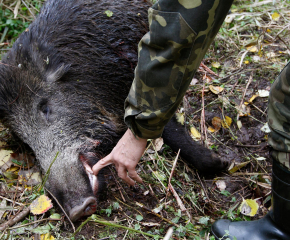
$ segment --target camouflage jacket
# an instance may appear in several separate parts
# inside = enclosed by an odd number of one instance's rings
[[[188,87],[190,82],[206,52],[209,46],[213,40],[229,10],[233,0],[160,0],[148,10],[149,28],[150,31],[142,38],[138,46],[138,64],[135,70],[135,77],[128,96],[125,102],[125,122],[130,129],[138,136],[142,138],[156,138],[161,136],[165,125],[171,118],[177,109]]]

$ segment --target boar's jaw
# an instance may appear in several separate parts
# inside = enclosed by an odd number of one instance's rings
[[[96,195],[98,191],[98,181],[97,177],[93,174],[92,168],[89,165],[87,159],[83,156],[85,155],[80,155],[79,158],[83,165],[90,182],[94,195],[96,196]]]
[[[69,211],[69,216],[72,221],[75,221],[84,216],[90,215],[94,213],[96,211],[97,205],[96,199],[93,197],[89,197],[85,199],[82,205],[79,205],[73,208]]]

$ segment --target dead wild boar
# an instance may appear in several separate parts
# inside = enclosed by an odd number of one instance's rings
[[[73,221],[83,216],[92,214],[96,209],[98,196],[101,184],[101,172],[97,179],[92,173],[91,167],[100,159],[109,153],[126,130],[126,126],[123,121],[124,110],[123,106],[134,76],[134,69],[137,62],[137,45],[142,36],[147,32],[147,16],[148,4],[143,1],[133,0],[114,0],[110,1],[100,0],[48,0],[45,4],[37,18],[26,31],[21,34],[11,49],[2,60],[0,67],[0,115],[2,122],[32,148],[45,173],[58,152],[58,157],[52,167],[46,186],[58,199]],[[210,151],[193,142],[183,127],[174,119],[166,126],[163,136],[165,141],[175,152],[181,147],[181,157],[201,171],[217,171],[222,169],[226,166],[224,162],[212,156]],[[103,13],[107,10],[113,11],[113,16],[109,17]]]

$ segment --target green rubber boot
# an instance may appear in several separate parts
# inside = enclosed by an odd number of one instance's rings
[[[214,223],[211,229],[212,234],[215,236],[216,240],[222,239],[223,240],[228,239],[235,240],[233,239],[242,240],[290,240],[290,171],[282,166],[278,162],[274,160],[273,163],[273,167],[272,198],[272,210],[263,218],[259,220],[248,222],[232,222],[228,220],[219,220]]]

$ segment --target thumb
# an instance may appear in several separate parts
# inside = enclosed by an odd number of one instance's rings
[[[111,154],[108,155],[102,159],[97,162],[93,167],[92,169],[95,176],[96,175],[97,175],[101,169],[113,163],[113,161],[111,157]]]

